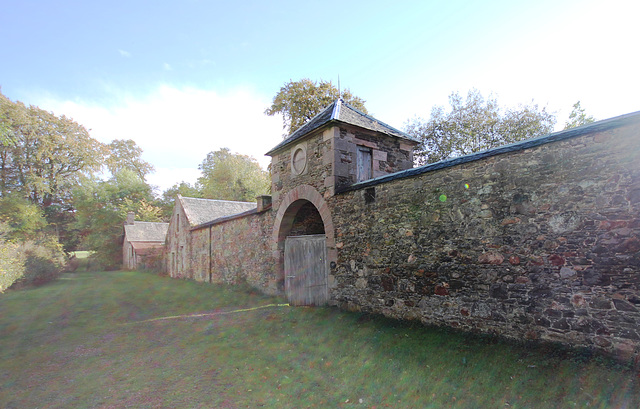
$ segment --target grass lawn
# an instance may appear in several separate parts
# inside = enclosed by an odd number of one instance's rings
[[[241,289],[182,281],[134,272],[64,274],[59,280],[39,288],[13,291],[0,295],[0,408],[338,408],[343,407],[388,408],[640,408],[640,385],[638,374],[599,359],[590,360],[579,354],[563,354],[548,348],[528,348],[490,339],[326,308],[295,308],[279,305],[285,301]]]
[[[74,255],[77,259],[77,265],[76,272],[87,271],[94,271],[97,269],[92,264],[90,257],[93,252],[91,251],[74,251],[69,255]]]
[[[75,251],[71,253],[74,255],[79,259],[83,259],[88,258],[91,254],[93,252],[89,251]]]

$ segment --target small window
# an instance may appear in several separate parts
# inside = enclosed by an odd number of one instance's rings
[[[179,232],[180,230],[180,216],[178,212],[176,215],[176,231]]]
[[[364,192],[364,196],[365,204],[375,203],[375,187],[368,187],[370,188],[366,188]]]
[[[372,167],[372,152],[371,148],[360,146],[358,146],[357,155],[357,182],[358,182],[370,179],[373,177]]]

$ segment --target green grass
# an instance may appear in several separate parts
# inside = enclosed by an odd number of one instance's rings
[[[70,255],[74,255],[79,259],[85,259],[89,257],[93,252],[91,251],[74,251],[70,253],[72,254]]]
[[[77,267],[75,272],[81,272],[96,271],[99,267],[98,263],[92,260],[90,257],[94,252],[92,251],[74,251],[69,254],[71,255],[75,255],[77,259]]]
[[[547,348],[529,348],[492,339],[414,325],[330,308],[255,307],[283,303],[282,299],[267,297],[245,289],[200,284],[133,272],[63,274],[62,278],[43,287],[9,292],[0,296],[0,408],[308,408],[360,407],[365,408],[640,408],[640,389],[638,374],[599,359],[582,359],[583,355],[563,353]],[[211,314],[199,317],[176,317],[193,313]]]

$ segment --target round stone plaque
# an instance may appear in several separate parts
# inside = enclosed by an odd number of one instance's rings
[[[291,161],[292,167],[292,172],[297,175],[302,174],[305,169],[307,160],[305,148],[300,146],[295,148],[292,157]]]

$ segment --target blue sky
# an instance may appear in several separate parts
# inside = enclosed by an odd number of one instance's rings
[[[530,1],[237,1],[111,1],[107,2],[4,0],[0,17],[0,34],[4,40],[1,52],[0,86],[7,97],[71,117],[91,130],[91,135],[102,141],[133,138],[144,150],[144,157],[158,169],[149,179],[162,190],[181,180],[193,182],[198,175],[197,167],[209,151],[223,147],[255,157],[265,167],[269,160],[262,155],[282,139],[282,118],[266,117],[263,112],[284,82],[305,78],[331,80],[366,100],[367,109],[377,118],[399,128],[413,116],[428,117],[433,105],[447,105],[447,96],[456,90],[464,94],[473,87],[509,106],[533,101],[556,113],[560,128],[576,101],[599,120],[640,110],[639,10],[638,2],[613,0],[601,1],[542,0]]]

